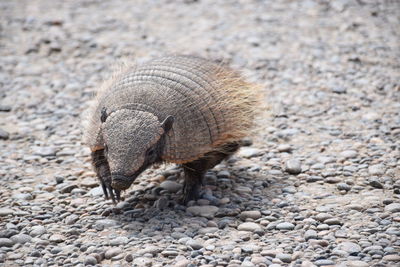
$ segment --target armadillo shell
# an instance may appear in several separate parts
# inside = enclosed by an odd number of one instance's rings
[[[154,60],[144,65],[129,68],[116,76],[100,91],[89,115],[90,122],[86,130],[86,141],[93,150],[101,148],[103,143],[100,124],[101,109],[105,107],[109,110],[117,110],[123,107],[151,112],[162,121],[171,114],[175,119],[174,124],[166,139],[166,145],[163,154],[163,159],[170,162],[182,163],[194,160],[225,143],[239,140],[245,136],[252,125],[254,115],[258,107],[259,88],[246,82],[236,73],[213,62],[201,58],[189,56],[171,56]]]

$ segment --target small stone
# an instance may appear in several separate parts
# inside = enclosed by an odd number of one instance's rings
[[[277,148],[278,152],[290,152],[292,151],[292,147],[288,144],[280,144]]]
[[[340,220],[337,218],[332,218],[325,220],[324,223],[330,225],[340,225],[342,224]]]
[[[340,155],[341,157],[346,159],[358,157],[356,156],[358,155],[357,151],[351,150],[347,150],[340,153]]]
[[[0,128],[0,140],[8,140],[9,138],[9,133],[4,130]]]
[[[112,248],[108,249],[105,253],[105,257],[106,259],[110,259],[121,254],[123,252],[121,248],[117,247],[116,248]]]
[[[67,238],[63,235],[59,234],[54,234],[50,236],[49,241],[58,243],[65,242],[63,241]]]
[[[388,212],[393,213],[400,212],[400,203],[393,203],[391,204],[390,204],[386,206],[385,207],[385,211]]]
[[[293,230],[295,227],[295,225],[291,223],[287,222],[282,222],[284,223],[278,223],[280,224],[276,225],[276,229],[283,230]]]
[[[347,185],[349,184],[343,183],[339,183],[335,186],[339,189],[338,190],[350,191],[351,190],[351,186]]]
[[[369,182],[369,185],[373,187],[378,189],[382,189],[384,188],[383,184],[378,181],[379,180],[373,179]]]
[[[276,258],[280,259],[282,262],[289,263],[292,261],[292,255],[283,253],[278,253],[276,256]]]
[[[85,257],[84,261],[84,265],[89,265],[87,266],[96,265],[98,263],[97,259],[94,257],[90,255],[89,255]]]
[[[12,108],[10,107],[12,106],[6,105],[0,105],[0,112],[10,112]]]
[[[387,255],[382,258],[382,260],[387,261],[391,261],[400,262],[400,255],[396,254],[389,254],[391,255]]]
[[[172,250],[167,250],[169,249],[162,251],[161,254],[166,257],[174,257],[179,255],[178,251]]]
[[[132,266],[151,266],[153,265],[152,260],[146,257],[139,257],[134,259],[133,258]]]
[[[19,193],[15,194],[12,196],[14,199],[23,200],[32,200],[34,199],[31,193]]]
[[[327,213],[322,212],[322,213],[317,214],[315,218],[316,219],[319,221],[323,222],[328,219],[333,218],[333,216]]]
[[[134,258],[133,258],[132,254],[128,253],[125,257],[125,261],[130,262],[132,262]]]
[[[182,259],[178,261],[172,266],[174,267],[188,267],[191,262],[187,259]]]
[[[139,255],[150,254],[154,256],[161,252],[163,249],[161,247],[153,245],[149,245],[142,249],[137,252]]]
[[[231,175],[229,171],[223,170],[224,171],[220,171],[217,173],[217,177],[220,178],[229,178]]]
[[[239,157],[248,158],[256,157],[261,155],[262,153],[263,152],[259,149],[250,147],[242,147],[237,154]]]
[[[240,231],[244,231],[255,232],[262,231],[262,229],[260,225],[256,223],[250,222],[246,222],[241,224],[240,224],[237,229]]]
[[[99,185],[99,181],[98,183],[97,179],[91,177],[87,177],[85,178],[80,181],[80,185],[83,187],[94,188],[98,186]]]
[[[241,212],[240,217],[242,220],[246,220],[248,218],[252,218],[250,219],[256,220],[260,218],[261,218],[261,212],[256,210],[254,211],[245,211]]]
[[[30,236],[34,237],[39,236],[45,233],[46,233],[46,228],[44,226],[40,225],[36,225],[31,228]]]
[[[69,184],[63,187],[58,191],[61,191],[59,192],[63,194],[66,193],[71,193],[72,190],[79,187],[77,186],[79,185],[73,184]]]
[[[33,147],[32,151],[34,155],[37,155],[43,157],[48,157],[55,156],[57,151],[56,150],[55,148],[51,147]]]
[[[79,216],[75,214],[72,214],[65,218],[65,224],[70,225],[71,225],[77,222],[79,218]]]
[[[120,237],[115,238],[111,240],[110,241],[110,245],[113,246],[118,246],[127,244],[129,240],[128,239],[128,238],[124,236],[120,236]]]
[[[376,164],[378,165],[373,165],[368,168],[369,174],[371,175],[375,175],[379,176],[384,174],[385,173],[385,169],[384,165],[380,164]]]
[[[307,241],[311,239],[318,239],[318,235],[316,231],[311,229],[310,229],[306,231],[304,237],[306,241]]]
[[[358,244],[351,242],[341,242],[337,247],[337,249],[341,250],[346,251],[349,255],[354,256],[361,252],[361,248]]]
[[[118,225],[117,221],[110,219],[103,219],[96,221],[95,226],[95,227],[101,230],[104,229],[106,229],[114,227]]]
[[[357,260],[353,260],[355,261],[349,261],[345,262],[346,266],[347,267],[369,267],[370,265],[369,263]]]
[[[11,247],[15,244],[14,243],[11,239],[7,238],[0,238],[0,247]]]
[[[0,208],[0,217],[3,217],[14,214],[15,211],[11,209],[7,208]]]
[[[168,180],[166,180],[160,184],[160,187],[165,190],[166,190],[171,193],[175,193],[179,191],[182,187],[182,185],[176,182]]]
[[[14,243],[24,244],[30,242],[32,239],[32,237],[28,235],[24,234],[19,234],[12,236],[11,239]]]
[[[300,161],[296,159],[291,159],[286,162],[285,170],[289,173],[295,175],[301,173],[302,170]]]
[[[162,210],[168,207],[169,203],[168,199],[166,197],[162,196],[154,202],[153,206],[160,210]]]
[[[199,241],[192,239],[191,239],[187,241],[186,244],[186,245],[191,247],[194,250],[198,250],[202,248],[203,248],[203,246]]]
[[[210,206],[195,206],[189,207],[185,210],[190,213],[191,213],[195,216],[199,216],[207,218],[212,219],[217,212],[218,211],[218,207],[213,206],[209,205]]]
[[[331,88],[331,89],[333,93],[340,94],[345,94],[347,91],[345,87],[336,85]]]
[[[314,264],[318,266],[324,266],[328,265],[328,266],[332,265],[332,266],[336,264],[331,260],[325,259],[321,259],[314,262]]]

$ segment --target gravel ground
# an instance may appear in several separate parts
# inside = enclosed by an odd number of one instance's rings
[[[400,3],[396,1],[343,0],[339,1],[286,0],[272,1],[168,1],[98,1],[90,0],[68,1],[33,0],[29,1],[0,1],[0,266],[7,266],[181,266],[399,266],[400,262],[400,48]],[[265,87],[267,109],[261,120],[261,126],[251,146],[244,148],[228,161],[219,165],[207,174],[204,198],[185,207],[175,202],[181,187],[180,170],[170,165],[147,171],[125,195],[125,200],[116,206],[104,200],[89,161],[89,150],[81,144],[82,114],[102,80],[108,77],[118,62],[135,60],[141,62],[157,56],[178,52],[222,59]]]

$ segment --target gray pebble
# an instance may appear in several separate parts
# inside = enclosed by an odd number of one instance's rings
[[[304,237],[306,241],[307,241],[311,239],[318,239],[318,235],[316,231],[311,229],[310,229],[306,231]]]
[[[89,255],[85,257],[84,261],[84,265],[89,266],[96,265],[98,263],[96,258],[90,255]]]
[[[167,191],[171,193],[175,193],[179,191],[182,187],[182,185],[176,182],[168,180],[166,180],[160,184],[160,187]]]
[[[187,241],[186,244],[186,245],[190,247],[194,250],[198,250],[202,248],[203,248],[203,246],[200,242],[196,240],[191,239]]]
[[[7,238],[0,238],[0,247],[11,247],[15,244],[14,243],[11,239]]]
[[[118,247],[114,247],[116,248],[111,248],[106,251],[105,254],[104,253],[106,259],[110,259],[121,254],[122,253],[123,253],[122,249]]]
[[[385,207],[385,211],[388,212],[393,213],[400,212],[400,203],[393,203],[391,204],[390,204],[386,206]]]
[[[248,231],[253,232],[262,231],[262,229],[260,225],[256,223],[250,222],[246,222],[241,224],[240,224],[237,229],[241,231]]]
[[[255,211],[245,211],[241,212],[240,217],[242,220],[246,220],[248,218],[252,218],[250,219],[256,220],[260,218],[261,218],[261,212],[257,210],[253,210]]]
[[[336,247],[340,250],[346,251],[349,255],[357,255],[360,251],[361,253],[361,248],[358,244],[351,242],[342,242]]]
[[[195,206],[189,207],[185,210],[195,216],[207,217],[206,218],[212,219],[217,212],[218,211],[218,207],[207,205],[205,206]]]
[[[32,227],[30,232],[30,236],[34,237],[39,236],[45,233],[46,233],[46,228],[44,226],[40,225],[37,225]]]
[[[314,262],[314,264],[318,266],[334,265],[336,264],[331,260],[325,259],[321,259]]]
[[[276,229],[283,230],[293,230],[295,227],[295,225],[291,223],[287,222],[282,222],[284,223],[280,223],[276,225]]]
[[[0,128],[0,140],[8,140],[10,135],[9,134],[9,133],[4,130]]]
[[[276,255],[276,259],[277,258],[283,262],[288,263],[290,263],[292,260],[292,255],[283,253],[279,253]]]
[[[347,185],[349,184],[343,183],[338,183],[336,186],[338,190],[350,191],[351,190],[351,186]]]
[[[291,159],[286,162],[285,170],[289,173],[295,175],[301,173],[302,170],[300,161],[296,159]]]
[[[15,211],[13,209],[5,208],[0,208],[0,217],[3,217],[14,214]]]
[[[15,243],[24,244],[31,241],[32,239],[32,237],[26,234],[18,234],[13,236],[12,235],[11,240]]]

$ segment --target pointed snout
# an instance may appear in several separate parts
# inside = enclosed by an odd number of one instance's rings
[[[129,188],[133,182],[134,180],[134,178],[118,174],[111,174],[112,180],[111,186],[115,189],[118,190],[125,190]]]

